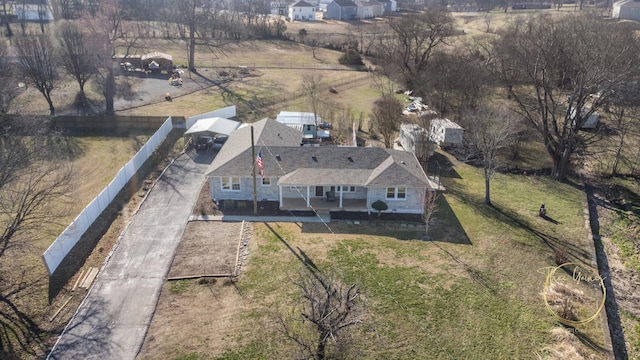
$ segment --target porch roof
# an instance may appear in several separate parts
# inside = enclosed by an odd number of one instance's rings
[[[337,185],[360,186],[366,186],[369,178],[371,174],[371,170],[363,169],[331,169],[309,168],[300,168],[279,178],[278,185],[293,186],[308,186]]]

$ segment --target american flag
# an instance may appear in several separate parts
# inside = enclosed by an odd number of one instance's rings
[[[256,160],[256,164],[260,171],[260,174],[263,179],[264,177],[264,169],[261,152],[259,152],[257,157]]]

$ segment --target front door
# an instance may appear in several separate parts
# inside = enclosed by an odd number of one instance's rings
[[[324,195],[324,187],[322,186],[316,186],[315,189],[315,196],[318,197],[323,197]]]

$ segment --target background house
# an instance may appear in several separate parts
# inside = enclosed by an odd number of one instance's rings
[[[289,1],[284,0],[280,1],[271,1],[270,4],[270,14],[275,15],[287,16],[288,12],[289,6],[292,3]]]
[[[335,0],[327,5],[326,11],[323,18],[328,19],[346,21],[353,20],[357,19],[358,14],[357,9],[357,5],[353,1],[349,0]]]
[[[376,1],[367,1],[357,0],[355,2],[357,6],[357,19],[367,19],[382,16],[383,12],[383,5]]]
[[[432,141],[436,143],[439,146],[446,146],[457,145],[462,144],[464,129],[454,122],[448,119],[444,118],[440,118],[431,120],[431,126],[430,133]]]
[[[42,4],[36,4],[14,3],[11,5],[11,9],[14,15],[18,21],[42,21],[49,22],[54,20],[52,12],[48,4],[46,2]]]
[[[383,14],[385,13],[396,12],[397,10],[397,1],[395,0],[378,0],[378,2],[382,4],[383,8]]]
[[[422,205],[426,191],[432,189],[424,171],[413,154],[405,151],[373,147],[368,148],[327,146],[321,147],[299,147],[300,133],[285,125],[269,119],[265,119],[253,124],[255,141],[255,152],[262,154],[264,178],[258,176],[256,191],[258,201],[276,201],[281,210],[307,210],[372,212],[371,204],[378,200],[387,202],[388,212],[418,214],[422,213]],[[209,179],[211,198],[221,203],[224,210],[225,202],[253,201],[253,181],[252,166],[254,162],[251,149],[249,126],[243,126],[231,134],[225,145],[213,161],[205,176]]]
[[[289,5],[288,10],[288,18],[292,21],[314,21],[315,19],[316,7],[309,3],[301,0]]]

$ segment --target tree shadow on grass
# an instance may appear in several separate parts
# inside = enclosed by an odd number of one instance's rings
[[[425,170],[428,176],[448,178],[461,179],[461,177],[455,170],[451,161],[447,157],[447,156],[439,152],[435,152],[434,155],[430,156],[426,165]]]
[[[287,248],[306,268],[312,272],[317,271],[318,269],[314,262],[310,259],[306,253],[298,247],[299,253],[294,250],[280,234],[272,227],[270,223],[265,223],[264,224],[281,243],[282,242]]]
[[[48,359],[54,360],[87,358],[89,356],[93,358],[113,358],[113,354],[119,345],[111,340],[113,338],[110,326],[111,319],[109,318],[105,309],[108,305],[102,300],[93,299],[84,302],[78,312],[71,321],[60,337],[50,353]]]
[[[546,245],[553,251],[557,249],[564,249],[571,258],[582,263],[587,266],[591,266],[591,255],[586,251],[567,240],[548,234],[533,227],[529,220],[523,217],[513,210],[495,205],[485,205],[483,197],[474,196],[460,191],[452,187],[448,187],[448,191],[454,195],[461,201],[473,208],[476,212],[481,213],[484,217],[498,221],[509,225],[513,227],[522,229],[529,233],[542,244]]]
[[[26,354],[36,357],[42,354],[45,348],[45,341],[43,337],[43,331],[37,323],[29,316],[20,310],[16,304],[8,297],[0,295],[0,358],[7,359],[18,359]],[[20,288],[13,291],[20,291]],[[13,294],[10,291],[9,295]]]

